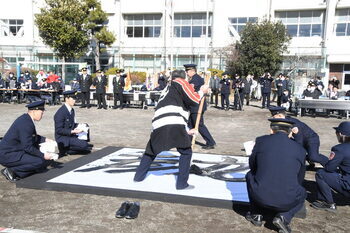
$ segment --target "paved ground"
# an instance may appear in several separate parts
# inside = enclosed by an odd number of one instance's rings
[[[162,232],[176,233],[191,232],[272,232],[277,229],[267,223],[263,228],[257,228],[246,222],[244,215],[247,209],[243,206],[233,206],[232,210],[141,200],[141,211],[137,220],[116,219],[113,215],[121,203],[128,198],[123,198],[61,192],[44,191],[16,188],[14,184],[9,183],[1,175],[0,180],[0,227],[13,227],[19,229],[35,230],[42,232]],[[96,148],[102,148],[106,146],[114,146],[144,148],[149,137],[151,119],[153,115],[153,109],[144,110],[136,109],[113,110],[81,109],[76,108],[76,114],[79,122],[88,122],[91,128],[92,136],[92,141]],[[257,108],[258,102],[252,102],[253,106],[246,107],[242,112],[226,111],[210,108],[205,114],[205,122],[217,142],[217,147],[209,153],[244,155],[242,143],[267,133],[269,124],[266,118],[270,116],[268,110]],[[350,232],[350,208],[346,206],[343,199],[337,199],[340,203],[337,214],[332,214],[312,209],[308,204],[314,197],[315,186],[314,179],[314,172],[308,172],[306,176],[306,187],[311,191],[307,203],[308,214],[306,219],[294,219],[291,226],[294,232]],[[320,135],[321,143],[321,152],[328,155],[330,148],[337,143],[332,127],[338,125],[342,121],[335,118],[317,118],[303,117],[302,120],[309,125]],[[6,104],[0,104],[0,136],[3,136],[15,118],[26,111],[24,105]],[[38,133],[53,139],[53,116],[58,106],[48,107],[41,122],[36,125]],[[78,158],[80,156],[67,156],[58,161],[65,162]],[[198,145],[194,151],[204,152]],[[204,141],[199,137],[200,142]]]

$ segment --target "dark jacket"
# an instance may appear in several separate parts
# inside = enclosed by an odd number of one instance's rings
[[[102,76],[101,76],[99,81],[98,77],[95,77],[93,83],[93,84],[96,88],[96,92],[97,94],[101,94],[106,93],[107,79],[106,77]]]
[[[229,79],[225,79],[225,78],[221,80],[220,81],[221,94],[230,94],[230,83]]]
[[[72,135],[71,132],[76,126],[75,121],[75,114],[73,109],[71,114],[70,112],[69,114],[68,108],[64,105],[62,105],[57,111],[54,116],[55,132],[55,139],[57,143],[58,144],[62,144],[66,147],[70,146],[69,142],[69,138],[75,136],[76,135]]]
[[[15,120],[3,138],[0,143],[0,164],[7,163],[15,162],[20,160],[25,153],[30,155],[39,157],[44,158],[44,154],[39,150],[39,144],[46,141],[44,136],[37,135],[34,123],[30,116],[27,114],[23,114]]]
[[[123,92],[125,85],[125,77],[127,76],[123,75],[120,75],[119,79],[118,81],[117,76],[113,77],[113,91],[114,93],[118,93]]]
[[[248,82],[247,78],[244,78],[243,81],[244,84],[243,91],[244,94],[250,94],[252,82],[254,80],[250,79]]]
[[[271,77],[264,76],[259,78],[259,82],[261,86],[261,92],[264,94],[271,93],[271,87],[273,79],[272,77]]]
[[[344,144],[339,144],[333,147],[332,147],[331,151],[335,154],[334,159],[330,160],[325,164],[324,169],[329,172],[340,172],[341,176],[341,184],[344,189],[348,191],[350,191],[350,143],[342,143]]]
[[[90,75],[88,73],[84,79],[83,74],[82,74],[80,75],[79,76],[77,80],[79,83],[81,92],[90,92],[90,87],[92,84],[92,79]]]
[[[204,79],[200,76],[197,74],[196,74],[190,79],[189,83],[192,84],[193,84],[195,92],[198,92],[200,90],[201,86],[205,84]],[[190,107],[190,112],[193,113],[198,113],[198,111],[199,105],[195,105]],[[207,107],[206,106],[206,102],[204,102],[203,108],[203,112],[206,111]]]
[[[302,199],[306,197],[306,192],[304,188],[300,183],[304,175],[304,171],[306,153],[303,147],[288,137],[287,133],[278,132],[275,134],[258,137],[249,160],[250,172],[247,173],[247,187],[254,201],[268,208],[287,209],[294,207]]]

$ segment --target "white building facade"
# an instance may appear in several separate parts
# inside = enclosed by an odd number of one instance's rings
[[[222,51],[227,46],[240,39],[239,34],[247,22],[254,22],[267,18],[273,20],[281,20],[285,25],[292,38],[289,48],[289,52],[285,54],[285,60],[282,66],[282,70],[306,75],[336,76],[341,82],[343,88],[350,88],[350,0],[205,0],[101,0],[103,8],[109,16],[108,27],[115,35],[118,40],[102,55],[101,62],[103,68],[116,67],[121,67],[136,71],[158,72],[172,67],[181,68],[184,63],[196,63],[201,71],[210,68],[225,69],[225,58]],[[38,30],[34,22],[35,14],[39,13],[44,1],[40,0],[2,0],[0,4],[0,56],[6,59],[11,65],[15,65],[17,61],[28,62],[44,62],[57,61],[51,49],[43,44],[39,36]],[[77,61],[85,62],[94,69],[93,56],[88,54]],[[50,69],[49,65],[39,68]]]

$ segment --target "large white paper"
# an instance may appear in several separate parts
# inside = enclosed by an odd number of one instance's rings
[[[254,147],[255,143],[254,141],[248,141],[243,143],[246,154],[247,156],[248,154],[248,156],[252,154],[252,151]]]
[[[39,144],[40,148],[40,151],[43,153],[55,153],[57,148],[57,143],[54,141],[50,141],[46,142]]]

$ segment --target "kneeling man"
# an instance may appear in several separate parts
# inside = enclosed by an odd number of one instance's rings
[[[273,220],[273,224],[279,229],[279,232],[287,233],[291,231],[289,224],[296,213],[304,207],[304,203],[306,196],[306,192],[302,184],[305,173],[305,162],[306,152],[301,145],[289,138],[292,133],[293,121],[286,119],[271,118],[271,135],[267,135],[258,137],[249,160],[250,171],[246,175],[247,186],[250,203],[250,212],[247,213],[246,219],[255,225],[262,226],[262,217],[261,213],[264,209],[271,211],[276,215]]]
[[[26,106],[28,109],[28,113],[22,115],[16,119],[9,129],[0,143],[0,164],[6,167],[0,171],[10,182],[14,182],[21,178],[23,178],[35,173],[43,171],[54,157],[54,153],[42,153],[39,149],[39,144],[51,140],[37,134],[35,127],[34,121],[41,121],[45,108],[45,101],[37,101]]]
[[[90,153],[92,149],[92,145],[86,141],[78,138],[78,134],[82,132],[82,130],[75,127],[79,126],[75,122],[75,113],[73,107],[75,103],[76,99],[76,91],[67,91],[63,92],[65,103],[59,108],[54,116],[55,130],[55,137],[60,153],[60,157],[66,154],[83,154]]]

